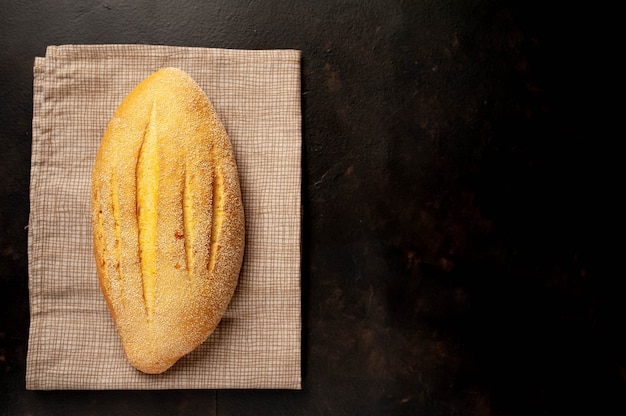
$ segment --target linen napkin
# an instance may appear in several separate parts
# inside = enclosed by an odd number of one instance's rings
[[[300,210],[301,204],[301,151],[300,52],[296,50],[235,50],[143,45],[66,45],[48,47],[45,57],[35,58],[33,124],[29,234],[29,293],[31,318],[27,358],[26,387],[33,390],[76,389],[198,389],[243,388],[301,389]],[[239,170],[246,220],[246,248],[238,288],[221,322],[209,339],[162,375],[146,375],[129,366],[97,280],[93,250],[90,210],[91,170],[102,134],[119,102],[145,77],[165,66],[175,66],[187,72],[206,93],[225,126],[231,140]]]

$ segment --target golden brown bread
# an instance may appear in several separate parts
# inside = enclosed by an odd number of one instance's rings
[[[236,164],[227,134],[214,109],[202,91],[188,75],[179,69],[165,68],[146,78],[120,103],[103,136],[93,169],[92,184],[92,217],[95,255],[100,285],[118,331],[129,362],[142,372],[154,374],[164,372],[179,359],[205,341],[219,323],[236,287],[244,250],[244,216]]]

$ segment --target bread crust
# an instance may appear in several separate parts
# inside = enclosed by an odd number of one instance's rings
[[[236,287],[243,257],[245,236],[244,213],[236,164],[229,138],[212,105],[197,84],[181,69],[163,68],[145,79],[121,102],[104,133],[93,169],[92,180],[92,222],[94,233],[94,249],[99,282],[129,362],[140,371],[151,374],[162,373],[206,340],[221,320]]]

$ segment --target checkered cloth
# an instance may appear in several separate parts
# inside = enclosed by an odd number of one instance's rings
[[[138,45],[49,46],[45,58],[34,59],[34,102],[29,234],[29,284],[31,320],[27,361],[26,388],[36,390],[71,389],[175,389],[254,388],[299,389],[301,385],[300,227],[301,158],[300,51],[290,50],[263,50],[253,51]],[[246,249],[238,287],[223,320],[208,340],[162,375],[146,375],[129,366],[98,283],[93,252],[90,213],[91,171],[101,136],[119,102],[144,78],[166,65],[182,68],[199,84],[214,105],[231,138],[239,171],[246,218]]]

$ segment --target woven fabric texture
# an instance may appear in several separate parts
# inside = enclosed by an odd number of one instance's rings
[[[139,45],[67,45],[48,47],[45,57],[35,58],[29,237],[29,286],[31,318],[27,359],[26,388],[34,390],[74,389],[198,389],[247,388],[301,389],[301,309],[300,276],[301,154],[300,51],[293,50],[235,50]],[[246,251],[237,290],[219,326],[206,342],[161,375],[145,375],[128,364],[96,277],[90,214],[91,171],[102,134],[120,101],[143,79],[160,68],[174,65],[186,72],[203,88],[229,133],[238,166],[246,218]]]

